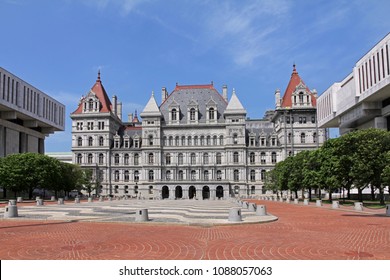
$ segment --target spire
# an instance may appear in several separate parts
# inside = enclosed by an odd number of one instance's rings
[[[152,92],[152,94],[149,100],[140,116],[143,118],[145,117],[154,116],[162,116],[161,111],[160,111],[154,96],[154,92]]]
[[[295,61],[293,65],[293,70],[292,75],[297,74],[298,74],[297,69],[296,71],[296,66]]]
[[[98,73],[97,82],[100,82],[101,78],[100,80],[100,69],[98,69]]]
[[[227,113],[232,114],[246,114],[246,110],[245,109],[238,98],[236,94],[235,89],[233,89],[232,97],[231,98],[226,108],[224,113],[227,114]]]

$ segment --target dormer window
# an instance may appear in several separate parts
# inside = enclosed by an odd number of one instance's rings
[[[176,121],[177,119],[177,110],[176,109],[172,109],[171,114],[171,119],[172,121]]]
[[[215,112],[214,108],[210,108],[209,111],[209,120],[214,120],[215,118]]]
[[[93,112],[98,112],[100,108],[100,104],[99,100],[93,92],[90,92],[84,100],[83,103],[83,111],[84,113]]]

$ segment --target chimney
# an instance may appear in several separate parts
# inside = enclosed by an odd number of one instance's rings
[[[122,120],[122,102],[118,102],[117,107],[117,115],[120,120]]]
[[[316,89],[313,89],[312,92],[316,100],[318,98],[318,94]]]
[[[275,94],[275,101],[276,109],[279,109],[281,106],[280,89],[276,89]]]
[[[227,103],[228,101],[228,94],[227,85],[223,85],[222,93],[223,97],[224,98]]]
[[[131,123],[133,122],[133,114],[131,113],[129,114],[128,115],[128,122]]]
[[[166,87],[162,87],[162,92],[161,93],[162,99],[162,103],[167,99],[168,95],[168,93]]]
[[[112,109],[114,114],[117,115],[117,97],[115,94],[112,98]]]

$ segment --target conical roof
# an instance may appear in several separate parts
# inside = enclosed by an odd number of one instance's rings
[[[245,114],[247,113],[245,109],[240,101],[237,96],[235,92],[235,90],[233,90],[232,96],[226,108],[224,113],[227,114]]]
[[[281,108],[291,108],[292,106],[292,95],[296,90],[297,86],[302,85],[311,96],[312,94],[312,98],[311,98],[313,107],[314,106],[316,106],[316,99],[299,75],[296,69],[296,65],[294,63],[293,67],[293,71],[291,75],[291,77],[285,92],[282,98]]]
[[[162,116],[161,111],[160,111],[154,96],[154,95],[153,91],[152,94],[142,113],[139,115],[143,118],[149,116]]]

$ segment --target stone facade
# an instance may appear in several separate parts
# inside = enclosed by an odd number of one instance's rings
[[[255,196],[264,193],[265,173],[287,156],[306,149],[314,149],[323,143],[325,134],[316,125],[315,97],[305,85],[294,68],[292,77],[282,101],[276,93],[276,109],[266,112],[264,119],[252,120],[247,117],[247,113],[234,90],[229,101],[226,85],[222,90],[222,95],[215,89],[213,84],[203,85],[177,85],[170,95],[165,88],[161,88],[162,103],[158,105],[153,93],[140,116],[143,121],[138,120],[138,114],[130,115],[126,122],[121,121],[122,115],[121,103],[115,97],[110,101],[100,79],[100,75],[89,93],[81,99],[77,110],[72,113],[72,143],[73,161],[83,167],[93,169],[94,179],[99,185],[98,194],[102,195],[125,196],[165,199],[195,198],[200,199],[225,199],[232,196]],[[304,102],[299,99],[304,94]]]
[[[65,123],[65,106],[46,94],[4,69],[0,67],[0,157],[4,157],[10,154],[26,152],[33,152],[44,153],[44,140],[46,136],[57,131],[63,131]]]

